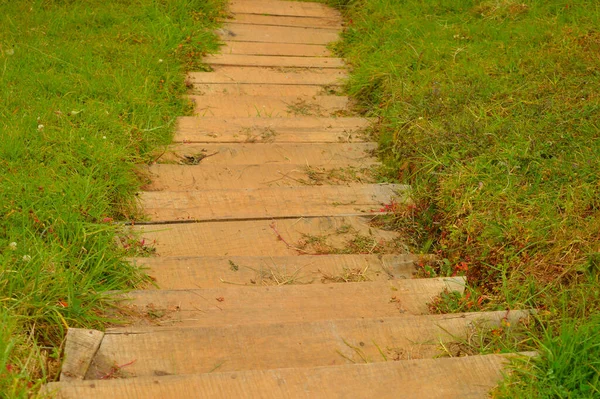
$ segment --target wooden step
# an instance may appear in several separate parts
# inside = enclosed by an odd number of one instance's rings
[[[365,118],[342,117],[338,118],[305,117],[291,118],[215,118],[183,117],[178,119],[177,127],[174,142],[200,143],[219,142],[223,143],[230,142],[340,142],[365,141],[360,133],[370,126],[371,121]]]
[[[234,0],[229,2],[229,11],[233,13],[241,13],[265,15],[297,16],[300,17],[313,17],[336,18],[341,19],[340,13],[334,9],[323,4],[300,2],[283,1],[273,0],[255,0],[251,1],[243,0]]]
[[[315,284],[249,287],[245,286],[221,288],[208,288],[189,290],[151,290],[133,291],[123,295],[125,299],[121,305],[123,310],[138,318],[136,325],[185,326],[208,326],[223,327],[228,325],[269,324],[273,323],[304,322],[344,319],[379,318],[428,314],[428,303],[445,290],[463,292],[466,279],[459,277],[451,278],[403,279],[380,282],[367,282],[336,284]]]
[[[282,187],[243,189],[219,189],[196,191],[153,191],[140,193],[141,206],[151,221],[163,222],[188,221],[267,219],[287,217],[345,216],[382,213],[386,204],[407,202],[408,186],[391,184],[369,185]]]
[[[269,285],[338,283],[358,281],[385,281],[398,278],[411,278],[416,270],[415,265],[417,256],[409,254],[402,255],[344,255],[266,256],[184,257],[151,257],[130,259],[132,263],[141,268],[152,277],[159,289],[189,289],[213,287],[258,286]]]
[[[233,84],[229,83],[219,84],[214,83],[206,84],[198,83],[193,85],[192,94],[211,96],[221,95],[222,96],[238,95],[257,96],[272,96],[275,94],[279,96],[296,97],[311,97],[315,96],[336,95],[340,88],[336,86],[308,85],[293,85],[271,84]]]
[[[202,374],[87,381],[68,383],[51,383],[44,388],[43,393],[55,393],[57,399],[105,399],[130,399],[134,397],[148,399],[173,399],[197,397],[208,398],[263,398],[267,399],[290,398],[308,398],[327,399],[331,398],[428,399],[484,399],[489,397],[489,392],[503,379],[503,369],[508,363],[508,356],[497,355],[428,359],[308,368],[291,368],[268,370],[254,370],[238,372],[216,372]]]
[[[309,68],[343,68],[346,66],[341,58],[318,57],[270,56],[248,55],[224,54],[216,54],[204,57],[203,62],[209,65],[232,66],[263,67],[286,67]]]
[[[277,26],[286,26],[305,27],[325,29],[332,29],[338,31],[342,29],[340,18],[309,17],[279,16],[254,14],[234,13],[232,15],[236,24],[262,25]],[[227,20],[227,22],[231,22],[231,20]]]
[[[194,166],[166,164],[156,164],[140,169],[140,173],[146,174],[151,181],[142,188],[147,191],[160,191],[164,190],[181,191],[236,188],[280,187],[291,186],[319,185],[323,184],[334,185],[343,185],[353,183],[368,183],[373,182],[370,171],[376,164],[369,162],[350,161],[346,163],[312,164],[273,164],[229,165],[200,165]]]
[[[185,165],[234,165],[271,164],[273,167],[278,164],[327,164],[350,165],[376,161],[370,154],[376,149],[376,143],[325,143],[318,145],[307,143],[178,143],[170,146],[156,161],[163,163],[176,162]]]
[[[248,67],[226,66],[215,66],[214,71],[210,72],[190,72],[188,75],[188,81],[193,84],[201,83],[205,84],[212,83],[259,84],[280,84],[303,85],[342,85],[342,80],[348,76],[345,70],[337,69],[296,68],[286,67]]]
[[[348,112],[349,104],[348,98],[344,96],[282,96],[277,94],[272,96],[231,95],[227,96],[193,95],[188,96],[194,104],[194,114],[204,117],[217,117],[221,118],[234,117],[258,117],[269,118],[278,117],[317,116],[323,117]]]
[[[369,226],[369,217],[348,216],[350,217],[323,217],[294,219],[211,222],[166,224],[162,225],[134,226],[133,230],[141,235],[141,239],[147,247],[152,248],[159,256],[291,256],[300,254],[339,253],[375,253],[384,251],[385,245],[398,237],[398,233],[376,229]],[[362,245],[350,245],[357,242]]]
[[[224,41],[224,45],[220,49],[220,53],[225,54],[231,54],[283,56],[328,57],[332,55],[327,46],[321,45],[296,44],[276,43],[252,42],[244,42]]]
[[[299,44],[316,44],[325,45],[331,42],[337,41],[339,37],[337,31],[302,27],[292,27],[270,26],[266,25],[258,26],[226,23],[222,28],[217,30],[218,35],[224,40],[248,42],[290,43]]]
[[[253,370],[263,370],[294,367],[311,367],[380,362],[428,358],[445,354],[442,346],[464,341],[484,328],[495,328],[508,322],[515,325],[528,315],[524,312],[494,312],[406,317],[401,316],[382,318],[352,319],[294,323],[255,324],[235,326],[201,327],[136,327],[108,329],[86,375],[87,380],[97,380],[110,373],[115,364],[125,364],[137,359],[123,371],[125,376],[139,377]]]

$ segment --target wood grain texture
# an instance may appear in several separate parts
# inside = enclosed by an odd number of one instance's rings
[[[209,65],[234,66],[265,67],[287,67],[310,68],[333,68],[337,69],[346,67],[343,60],[339,58],[319,57],[269,56],[225,54],[207,55],[202,61]]]
[[[305,27],[286,27],[266,25],[259,27],[241,24],[226,24],[221,28],[216,31],[223,40],[250,42],[284,43],[305,44],[316,44],[325,45],[330,42],[336,41],[339,37],[337,31],[311,28]]]
[[[285,96],[281,95],[267,96],[243,95],[215,96],[205,95],[188,95],[187,97],[194,103],[194,114],[204,117],[261,117],[265,118],[307,116],[327,116],[346,111],[349,106],[349,98],[342,96]]]
[[[466,280],[461,277],[450,278],[408,279],[393,280],[382,282],[364,282],[337,284],[315,284],[251,287],[236,286],[187,290],[151,290],[135,291],[125,294],[122,306],[140,317],[137,321],[138,325],[153,325],[183,327],[217,326],[318,321],[344,319],[379,318],[428,314],[428,302],[445,290],[463,292]]]
[[[319,145],[300,143],[206,143],[199,144],[189,143],[173,144],[156,161],[162,163],[172,161],[183,164],[196,163],[200,166],[209,165],[240,165],[269,164],[273,166],[277,164],[320,164],[357,165],[363,163],[373,163],[377,160],[369,154],[376,149],[376,143],[324,143]]]
[[[290,186],[300,186],[314,184],[311,175],[316,172],[323,176],[348,172],[353,176],[351,182],[370,182],[371,180],[365,169],[373,166],[376,163],[364,161],[354,161],[342,162],[338,161],[327,164],[260,164],[238,165],[201,165],[195,166],[164,164],[154,164],[139,171],[148,175],[153,180],[142,188],[146,191],[157,191],[166,190],[181,191],[234,188],[281,187]],[[328,179],[326,184],[349,184],[344,181],[337,182]]]
[[[157,377],[147,377],[106,381],[86,381],[73,384],[50,384],[45,392],[55,392],[59,399],[99,398],[128,399],[134,398],[157,399],[169,399],[199,397],[206,398],[254,398],[275,399],[286,398],[329,399],[336,398],[343,399],[367,398],[390,399],[483,399],[488,397],[488,393],[502,378],[502,370],[508,362],[506,356],[496,355],[452,358],[424,359],[393,362],[307,368],[292,368],[190,375]]]
[[[234,13],[244,13],[264,15],[273,15],[328,18],[334,18],[341,19],[340,13],[334,9],[325,5],[316,3],[296,2],[272,0],[255,0],[251,1],[243,0],[231,0],[229,10]]]
[[[114,364],[125,364],[137,359],[125,371],[129,376],[142,377],[160,375],[192,374],[209,373],[217,367],[218,372],[284,368],[329,366],[358,363],[370,363],[413,359],[432,358],[443,354],[442,344],[466,340],[480,328],[496,328],[506,321],[517,324],[521,318],[526,318],[528,314],[521,312],[511,312],[510,319],[505,319],[506,311],[470,313],[448,315],[416,316],[318,321],[314,322],[257,324],[211,327],[134,327],[109,329],[92,363],[86,379],[98,379],[110,372]]]
[[[64,353],[64,360],[61,368],[60,381],[67,382],[78,380],[83,380],[104,336],[103,332],[89,329],[69,328],[67,332]]]
[[[277,43],[251,42],[244,42],[224,41],[224,45],[220,48],[220,53],[225,54],[237,54],[275,56],[328,57],[333,55],[326,46],[322,45],[295,44]]]
[[[359,236],[364,240],[370,242],[390,241],[398,237],[398,233],[373,228],[369,226],[367,217],[350,216],[352,217],[326,217],[287,219],[272,221],[266,220],[233,221],[171,224],[143,226],[139,225],[132,227],[133,232],[139,233],[147,246],[152,247],[161,256],[286,256],[304,254],[312,254],[313,249],[305,244],[318,237],[319,247],[342,251],[348,246],[348,242]]]
[[[329,29],[338,31],[342,29],[341,19],[333,17],[326,18],[322,17],[306,17],[284,16],[280,16],[253,14],[234,13],[232,15],[234,19],[233,22],[237,24],[261,25],[280,26],[308,27],[312,28]],[[231,20],[226,20],[231,23]]]
[[[318,186],[207,190],[197,191],[165,191],[140,193],[141,206],[151,221],[184,221],[235,220],[290,217],[345,216],[381,213],[385,204],[396,203],[403,203],[407,201],[407,185],[379,185]]]
[[[416,271],[415,262],[417,257],[410,254],[401,255],[344,255],[264,256],[160,257],[132,258],[131,262],[136,266],[141,268],[152,277],[159,289],[191,289],[237,285],[256,286],[285,284],[324,284],[333,283],[345,277],[350,281],[364,277],[364,281],[385,281],[398,278],[409,279]]]
[[[248,67],[226,66],[215,66],[214,71],[210,72],[192,72],[188,73],[188,81],[193,84],[200,83],[216,83],[255,84],[279,84],[302,85],[341,85],[347,74],[345,70],[337,69],[296,68],[288,67]]]
[[[179,117],[174,142],[267,142],[271,141],[278,142],[282,141],[315,142],[342,142],[354,140],[363,141],[361,132],[369,127],[371,123],[370,119],[351,117],[329,118],[314,117],[282,118],[205,118],[197,117]]]
[[[197,83],[192,85],[193,89],[190,94],[217,96],[215,95],[230,96],[238,96],[242,95],[255,96],[271,96],[275,93],[282,96],[291,97],[310,97],[329,94],[328,90],[334,90],[335,88],[331,89],[325,88],[320,85],[304,85],[270,84],[242,84],[220,83]]]

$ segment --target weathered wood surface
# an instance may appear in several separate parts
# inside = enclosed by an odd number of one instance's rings
[[[83,380],[104,336],[103,332],[89,329],[69,328],[67,332],[64,352],[65,356],[61,369],[60,382],[70,382],[76,380]]]
[[[428,303],[444,290],[464,292],[465,280],[461,276],[451,278],[407,279],[392,280],[383,282],[361,282],[338,284],[316,284],[269,286],[256,287],[236,286],[183,290],[152,290],[134,291],[125,295],[122,306],[135,315],[140,316],[135,324],[180,327],[222,326],[273,323],[303,322],[344,319],[379,318],[428,314]]]
[[[365,118],[348,117],[332,118],[313,117],[283,118],[204,118],[196,116],[179,118],[174,140],[176,142],[218,142],[222,143],[233,142],[339,142],[364,141],[365,134],[360,134],[370,126],[371,121]]]
[[[342,26],[339,18],[331,17],[327,18],[321,17],[306,17],[284,16],[280,16],[253,14],[236,13],[232,15],[233,21],[227,19],[227,22],[239,24],[245,24],[252,25],[259,29],[261,27],[256,25],[282,26],[305,27],[327,29],[341,30]]]
[[[218,365],[218,372],[350,364],[355,363],[370,363],[428,358],[445,354],[442,346],[462,340],[466,340],[480,328],[495,328],[509,321],[515,324],[528,315],[521,312],[513,312],[507,320],[507,311],[426,316],[354,319],[291,323],[260,323],[244,325],[181,328],[175,327],[141,327],[115,328],[108,330],[90,368],[86,379],[99,379],[109,373],[115,364],[125,364],[137,360],[123,371],[131,376],[139,377],[160,375],[192,374],[209,373]]]
[[[343,81],[347,76],[346,71],[341,69],[326,69],[304,68],[282,67],[249,67],[227,66],[215,66],[214,71],[210,72],[190,72],[188,75],[188,81],[192,84],[202,83],[207,84],[207,83],[254,84],[279,84],[302,85],[342,85]]]
[[[194,103],[194,114],[203,117],[254,117],[271,118],[305,116],[328,116],[346,112],[349,104],[348,98],[343,96],[267,96],[245,95],[215,96],[201,95],[189,95],[188,98]]]
[[[317,186],[261,188],[257,189],[229,189],[196,191],[165,191],[140,193],[141,204],[151,221],[196,221],[223,220],[268,219],[286,217],[345,216],[366,214],[371,215],[385,212],[384,205],[392,203],[404,203],[407,199],[407,187],[402,185],[388,185]]]
[[[289,57],[273,56],[243,55],[229,54],[217,54],[204,57],[203,62],[209,65],[230,66],[263,67],[285,67],[308,68],[333,68],[337,69],[345,67],[343,60],[339,58],[319,57],[301,57],[287,56]]]
[[[348,248],[349,243],[359,235],[366,242],[373,243],[373,249],[383,241],[390,241],[398,237],[398,233],[373,228],[369,226],[367,217],[350,216],[352,217],[322,217],[275,220],[257,220],[166,224],[162,225],[134,226],[133,231],[139,233],[145,245],[154,249],[158,255],[165,256],[262,256],[267,254],[273,256],[286,256],[314,254],[315,251],[341,252]],[[307,245],[317,240],[319,246]]]
[[[221,39],[232,41],[255,42],[282,43],[305,44],[314,44],[325,45],[338,39],[338,32],[334,30],[328,30],[303,27],[291,27],[271,26],[265,25],[256,30],[256,27],[242,24],[226,24],[217,31]]]
[[[265,15],[295,16],[304,17],[334,18],[341,19],[340,13],[336,10],[323,4],[270,0],[255,0],[251,1],[243,0],[232,0],[229,9],[232,13],[243,13]]]
[[[289,284],[326,284],[347,281],[385,281],[399,278],[410,279],[416,271],[415,263],[418,257],[410,254],[400,254],[396,255],[344,255],[264,256],[166,257],[145,257],[132,259],[133,264],[145,270],[152,278],[159,289],[192,289],[214,287],[226,287],[232,284],[239,285],[255,286]]]
[[[376,148],[375,143],[325,143],[317,145],[309,143],[206,143],[199,144],[190,143],[172,144],[156,161],[162,163],[173,162],[186,165],[193,164],[201,166],[208,165],[242,165],[269,164],[273,166],[280,164],[302,164],[309,165],[314,164],[359,165],[363,163],[373,163],[377,160],[370,155]]]
[[[196,397],[217,398],[260,398],[269,399],[290,398],[323,399],[339,398],[418,399],[486,399],[490,390],[501,381],[503,368],[507,363],[507,358],[500,355],[486,355],[465,357],[410,360],[394,362],[329,366],[310,368],[292,368],[221,373],[217,372],[192,375],[149,377],[104,381],[86,381],[71,385],[50,384],[46,391],[59,390],[58,399],[99,398],[128,399],[132,398],[159,399],[172,399]]]
[[[321,45],[297,44],[280,43],[246,42],[224,41],[224,44],[219,51],[223,54],[239,54],[254,55],[277,56],[294,56],[317,57],[328,57],[332,55],[327,46]]]

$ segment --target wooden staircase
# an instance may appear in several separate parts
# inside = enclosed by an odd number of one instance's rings
[[[505,356],[440,357],[441,347],[466,338],[479,326],[496,326],[528,316],[523,312],[496,312],[438,315],[428,314],[428,303],[445,290],[463,292],[465,282],[462,277],[413,279],[415,257],[405,252],[396,232],[377,229],[372,220],[387,209],[386,204],[407,202],[408,188],[401,185],[372,183],[368,169],[378,163],[372,154],[376,147],[363,132],[371,121],[351,115],[351,100],[338,93],[347,73],[343,60],[332,57],[326,45],[336,39],[342,23],[338,12],[321,4],[265,0],[232,0],[230,7],[232,17],[219,32],[224,42],[221,53],[205,58],[215,71],[189,74],[196,116],[180,118],[174,144],[147,170],[151,180],[139,198],[151,221],[134,226],[153,256],[132,259],[154,277],[158,288],[130,292],[124,305],[132,325],[100,331],[73,329],[68,332],[61,381],[44,386],[44,392],[60,398],[482,398],[501,379]]]

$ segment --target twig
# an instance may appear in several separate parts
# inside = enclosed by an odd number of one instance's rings
[[[123,368],[128,366],[131,365],[136,362],[137,359],[132,360],[132,361],[122,365],[115,365],[111,367],[111,371],[100,378],[101,379],[108,379],[114,376],[115,373],[119,371]]]

